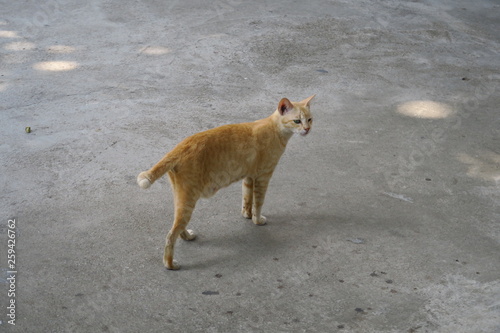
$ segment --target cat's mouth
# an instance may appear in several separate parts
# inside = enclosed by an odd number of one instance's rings
[[[301,130],[299,134],[302,136],[306,136],[310,131],[310,129],[303,129],[305,130]]]

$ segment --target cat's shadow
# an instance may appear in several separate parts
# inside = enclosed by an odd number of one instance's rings
[[[202,234],[191,244],[184,244],[197,247],[191,252],[200,251],[206,251],[204,256],[198,258],[188,257],[184,261],[184,269],[205,269],[219,265],[223,262],[230,262],[234,265],[255,265],[264,258],[274,258],[286,252],[315,238],[319,238],[326,234],[334,232],[336,226],[344,224],[350,219],[334,215],[317,215],[304,217],[289,215],[267,215],[269,223],[262,226],[256,226],[249,220],[242,218],[228,223],[241,223],[236,227],[225,229],[222,224],[216,235],[206,236]]]

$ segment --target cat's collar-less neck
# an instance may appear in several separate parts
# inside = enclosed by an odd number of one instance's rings
[[[285,148],[287,144],[289,139],[293,136],[293,132],[283,127],[279,118],[281,117],[278,112],[277,110],[276,112],[271,115],[272,122],[275,127],[276,125],[276,132],[279,140],[282,147]]]
[[[290,138],[292,137],[293,133],[285,129],[281,129],[278,133],[279,133],[280,144],[281,144],[283,148],[285,148]]]

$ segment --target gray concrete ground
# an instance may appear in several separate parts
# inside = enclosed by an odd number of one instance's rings
[[[52,0],[46,1],[2,1],[0,8],[0,136],[1,176],[0,227],[1,265],[0,332],[500,332],[500,73],[499,40],[500,4],[496,1],[325,1],[269,1]],[[187,135],[223,124],[255,120],[271,114],[282,97],[299,100],[318,93],[311,109],[316,120],[310,136],[292,138],[271,182],[264,210],[269,224],[261,228],[240,217],[240,185],[234,185],[198,205],[190,225],[200,235],[195,242],[178,242],[176,257],[184,267],[180,272],[165,271],[161,261],[164,239],[173,219],[173,201],[166,178],[145,192],[136,185],[135,178]],[[15,254],[15,262],[8,262],[8,254]]]

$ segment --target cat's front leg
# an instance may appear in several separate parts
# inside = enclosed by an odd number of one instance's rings
[[[243,180],[242,185],[242,213],[243,217],[250,219],[252,218],[252,211],[253,195],[253,191],[254,183],[252,178],[248,177],[247,177]]]
[[[253,196],[253,200],[252,221],[257,225],[266,225],[266,217],[261,214],[261,209],[264,202],[265,196],[270,179],[271,175],[267,176],[269,177],[264,177],[254,180]]]

